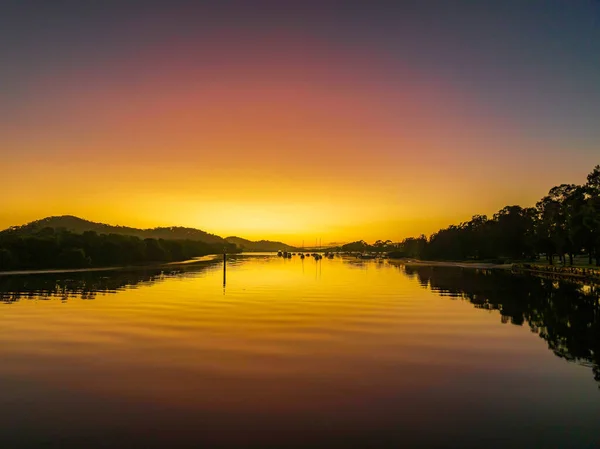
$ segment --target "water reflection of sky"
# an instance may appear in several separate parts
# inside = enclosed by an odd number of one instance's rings
[[[19,447],[17,443],[42,444],[57,433],[67,435],[61,447],[77,447],[91,431],[120,446],[141,437],[146,445],[208,445],[270,447],[312,447],[319,444],[371,447],[368,442],[381,441],[381,446],[442,447],[451,440],[468,447],[538,447],[592,447],[599,434],[600,398],[593,376],[598,377],[598,291],[575,285],[504,273],[451,268],[398,266],[374,261],[294,259],[237,256],[227,263],[227,287],[223,288],[221,260],[176,268],[0,278],[0,291],[10,307],[3,307],[0,382],[7,406],[0,404],[0,417],[6,425],[0,437],[4,447]],[[120,420],[124,409],[130,418]],[[201,434],[191,431],[201,425]],[[498,429],[510,429],[500,436]]]

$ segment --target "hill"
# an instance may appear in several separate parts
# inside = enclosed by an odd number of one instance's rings
[[[180,227],[160,227],[149,229],[141,229],[124,226],[116,226],[89,221],[75,216],[66,215],[64,216],[54,216],[34,221],[22,226],[9,227],[9,231],[21,233],[36,232],[45,228],[64,229],[79,234],[89,231],[93,231],[99,234],[112,234],[134,236],[144,239],[149,238],[171,240],[190,240],[199,241],[212,244],[226,243],[222,237],[194,228]]]
[[[252,241],[238,237],[234,236],[224,238],[228,243],[232,243],[234,244],[243,251],[252,252],[272,252],[281,250],[284,251],[292,251],[298,249],[296,248],[281,242],[265,240],[256,241]]]
[[[88,231],[93,231],[99,234],[112,234],[134,236],[141,238],[149,238],[171,240],[184,240],[188,239],[208,243],[226,243],[222,237],[194,228],[178,227],[160,227],[148,229],[141,229],[124,226],[116,226],[89,221],[75,216],[66,215],[64,216],[54,216],[35,221],[22,226],[10,228],[14,231],[23,232],[33,231],[34,232],[45,228],[64,229],[76,233],[82,233]]]
[[[35,233],[45,228],[62,229],[79,234],[92,230],[98,234],[114,234],[139,237],[143,239],[148,238],[170,240],[190,240],[213,244],[222,244],[231,243],[246,251],[255,252],[269,252],[281,250],[295,250],[295,248],[284,243],[265,240],[253,241],[233,236],[225,238],[197,229],[185,227],[160,227],[148,229],[142,229],[124,226],[117,226],[94,222],[70,215],[53,216],[34,221],[24,225],[12,227],[2,232]]]

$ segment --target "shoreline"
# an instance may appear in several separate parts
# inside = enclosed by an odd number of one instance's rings
[[[428,261],[412,259],[387,259],[389,263],[401,265],[424,266],[458,267],[461,268],[484,269],[492,269],[511,270],[513,265],[512,263],[508,264],[499,264],[480,262],[464,262],[442,261]]]
[[[572,267],[534,266],[534,265],[514,263],[502,264],[498,264],[479,262],[463,262],[441,261],[424,261],[412,259],[388,259],[388,261],[394,265],[441,267],[454,267],[471,269],[500,270],[511,272],[513,274],[524,274],[532,276],[553,279],[561,279],[586,284],[600,284],[600,271],[592,269]],[[581,271],[583,273],[573,272],[570,270]]]
[[[141,269],[148,268],[155,268],[175,266],[186,265],[210,261],[215,259],[221,255],[217,254],[212,255],[200,256],[197,258],[180,261],[168,262],[153,264],[118,266],[102,267],[51,269],[29,270],[22,270],[0,271],[0,277],[15,275],[32,275],[55,274],[81,273],[94,272],[98,272]]]

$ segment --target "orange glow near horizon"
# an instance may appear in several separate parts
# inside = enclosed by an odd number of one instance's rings
[[[162,47],[150,48],[133,57],[126,52],[90,67],[67,69],[38,79],[2,131],[10,152],[2,155],[4,171],[0,188],[9,193],[0,212],[0,228],[54,215],[70,214],[94,221],[139,227],[192,226],[223,236],[234,235],[251,239],[280,239],[292,244],[310,243],[319,238],[324,242],[386,239],[399,240],[408,236],[431,232],[479,213],[491,214],[508,203],[531,204],[557,182],[578,182],[590,164],[586,158],[561,173],[566,179],[556,179],[558,160],[548,153],[547,162],[556,165],[556,170],[536,169],[513,160],[523,147],[552,147],[544,138],[522,136],[504,119],[492,115],[483,101],[440,81],[433,75],[408,67],[389,68],[383,55],[347,51],[328,42],[315,42],[291,35],[281,43],[265,38],[260,52],[249,55],[243,41],[225,41],[203,53],[179,42],[167,42]]]

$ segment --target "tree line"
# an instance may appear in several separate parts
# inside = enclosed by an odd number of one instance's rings
[[[474,215],[471,220],[439,230],[428,238],[424,235],[408,238],[398,243],[380,240],[369,246],[364,240],[341,246],[341,251],[387,251],[394,257],[405,257],[435,260],[487,260],[501,262],[509,260],[535,260],[542,256],[552,265],[557,260],[563,264],[573,264],[573,257],[583,254],[587,255],[588,263],[600,266],[600,166],[596,166],[587,177],[587,181],[584,185],[564,184],[552,188],[534,207],[506,206],[490,217],[483,215]]]
[[[172,240],[148,238],[143,239],[139,237],[115,234],[100,234],[94,231],[79,233],[49,227],[38,230],[25,232],[18,229],[10,229],[0,233],[0,271],[9,270],[51,269],[58,268],[78,268],[118,266],[179,261],[210,254],[222,253],[224,249],[228,252],[238,252],[235,244],[208,243],[196,240]]]

